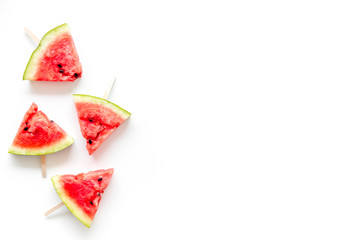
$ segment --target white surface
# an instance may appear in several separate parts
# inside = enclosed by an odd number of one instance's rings
[[[3,182],[0,200],[1,209],[0,230],[5,239],[106,239],[296,239],[359,239],[360,211],[360,18],[358,1],[187,1],[66,1],[10,1],[0,0],[0,33],[1,105],[3,109],[0,172]],[[35,46],[24,34],[23,27],[28,27],[40,37],[48,30],[65,22],[70,26],[84,70],[83,78],[75,83],[33,83],[21,80],[25,66]],[[55,174],[75,173],[107,167],[115,168],[114,176],[104,195],[92,227],[88,230],[64,207],[46,219],[42,213],[60,201],[49,180]],[[109,79],[115,74],[117,79],[109,99],[134,114],[97,151],[92,158],[88,156],[78,125],[71,93],[81,93],[102,96]],[[76,139],[72,147],[47,157],[47,178],[42,180],[39,157],[10,156],[7,151],[25,112],[33,101],[52,119]]]

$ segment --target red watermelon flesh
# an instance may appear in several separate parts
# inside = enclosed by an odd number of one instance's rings
[[[70,30],[67,24],[63,24],[49,31],[42,39],[39,45],[32,55],[25,70],[23,78],[24,80],[45,81],[73,81],[82,76],[82,67],[75,46],[73,39],[70,33]]]
[[[48,117],[41,111],[39,111],[37,106],[34,102],[28,110],[25,115],[21,123],[17,133],[14,139],[12,144],[9,149],[9,153],[24,155],[42,155],[51,153],[62,150],[73,143],[73,139],[60,127],[53,121],[48,119]]]
[[[109,183],[112,176],[114,170],[111,167],[110,169],[93,171],[86,173],[81,173],[77,175],[57,175],[51,178],[56,191],[61,199],[68,208],[82,223],[88,227],[90,227],[91,223],[93,220],[98,209],[100,200],[101,200],[101,195],[107,187]]]
[[[74,99],[77,112],[82,135],[87,141],[86,147],[90,156],[94,152],[112,132],[122,124],[131,114],[125,110],[107,100],[88,95],[74,94]]]

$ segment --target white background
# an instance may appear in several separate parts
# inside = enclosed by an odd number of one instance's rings
[[[2,180],[0,198],[0,225],[1,239],[136,239],[262,239],[360,239],[360,3],[356,1],[235,1],[167,0],[141,1],[12,1],[0,0],[0,17],[1,145],[0,175]],[[73,83],[54,83],[22,81],[22,73],[35,46],[22,30],[27,27],[40,37],[50,29],[65,22],[69,23],[83,67],[83,78]],[[115,169],[111,183],[105,192],[96,216],[90,229],[86,228],[64,207],[46,219],[42,213],[60,201],[49,178],[56,174],[76,173],[110,167]],[[102,96],[109,80],[114,73],[118,79],[108,99],[131,112],[132,116],[90,158],[85,148],[85,140],[81,137],[71,93],[80,93]],[[14,156],[7,152],[23,116],[32,102],[36,102],[41,110],[73,136],[75,143],[65,150],[47,156],[47,179],[41,178],[40,157]]]

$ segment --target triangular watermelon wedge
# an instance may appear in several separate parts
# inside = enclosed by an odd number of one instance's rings
[[[10,148],[8,152],[11,153],[21,155],[43,155],[48,154],[59,151],[71,145],[74,141],[64,130],[53,121],[48,119],[48,118],[42,111],[38,111],[37,104],[33,103],[28,110],[25,115],[21,123],[17,133]]]
[[[100,98],[88,95],[77,94],[73,94],[75,104],[80,126],[81,132],[83,136],[87,141],[86,147],[88,151],[89,155],[93,154],[96,149],[100,146],[103,141],[131,115],[128,111],[125,110],[113,103],[105,99]]]
[[[39,44],[32,54],[26,68],[23,76],[23,80],[46,81],[73,81],[82,76],[82,67],[75,46],[73,39],[70,33],[70,29],[66,23],[51,30],[43,36]]]
[[[114,170],[111,167],[110,169],[93,171],[86,173],[81,173],[77,175],[57,175],[51,178],[56,191],[63,202],[67,207],[85,226],[90,227],[91,224],[99,207],[99,203],[101,199],[101,195],[104,191],[104,190],[108,185],[112,176]]]

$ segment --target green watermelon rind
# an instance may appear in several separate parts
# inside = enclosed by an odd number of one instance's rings
[[[70,32],[70,29],[67,23],[65,23],[49,31],[44,35],[39,44],[32,54],[29,60],[23,75],[23,80],[30,80],[34,78],[34,74],[38,71],[35,70],[38,68],[38,62],[42,55],[43,50],[46,50],[47,47],[57,36],[62,34],[66,32]]]
[[[80,209],[75,201],[67,195],[67,193],[62,189],[62,185],[58,179],[62,176],[58,175],[56,175],[51,178],[54,187],[57,193],[62,201],[74,216],[80,220],[83,224],[89,228],[91,224],[93,219],[92,219],[88,216]]]
[[[68,135],[67,136],[59,141],[56,142],[49,146],[36,148],[24,148],[13,145],[10,146],[8,152],[9,153],[20,155],[44,155],[49,154],[60,151],[74,143],[74,139]]]
[[[131,116],[131,113],[117,105],[105,99],[89,95],[79,94],[73,94],[74,99],[75,103],[80,102],[89,102],[101,105],[105,107],[109,108],[121,116],[124,120]]]

